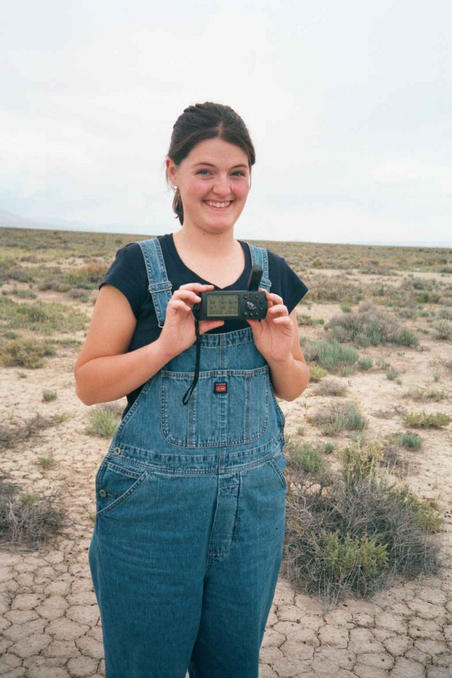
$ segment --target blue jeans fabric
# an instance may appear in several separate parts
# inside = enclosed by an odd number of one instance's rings
[[[196,352],[194,345],[176,357],[146,383],[116,431],[108,452],[97,471],[95,484],[97,515],[89,551],[89,564],[101,614],[107,678],[184,678],[187,668],[191,678],[257,678],[260,649],[282,559],[284,537],[286,492],[284,444],[284,417],[274,397],[268,365],[256,349],[250,328],[222,334],[202,335],[200,379],[187,406],[181,400],[192,379]],[[159,297],[157,308],[163,323],[170,287],[157,239],[143,242],[150,287]],[[265,282],[268,271],[262,249],[251,247],[253,261],[263,264]],[[216,390],[217,383],[227,386]]]

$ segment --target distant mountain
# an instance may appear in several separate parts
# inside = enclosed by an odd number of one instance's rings
[[[445,248],[452,248],[452,241],[439,241],[435,242],[419,241],[350,241],[349,244],[361,245],[376,246],[383,246],[406,247],[422,247]]]
[[[4,210],[0,210],[0,226],[3,227],[26,228],[45,228],[39,222],[19,216]]]
[[[136,234],[143,233],[142,227],[133,227],[133,225],[111,225],[105,224],[101,226],[92,225],[75,221],[56,218],[49,218],[47,221],[35,219],[25,218],[7,211],[0,209],[0,227],[45,229],[56,230],[81,231],[101,232],[110,233],[119,233],[123,234],[130,233]]]
[[[25,218],[7,211],[0,209],[0,227],[25,228],[65,230],[74,231],[87,231],[108,233],[135,234],[147,234],[146,227],[129,224],[125,225],[111,224],[104,224],[101,226],[86,224],[75,221],[67,220],[56,218],[51,218],[47,221]],[[452,241],[438,241],[434,242],[420,241],[372,241],[350,241],[336,244],[344,244],[370,246],[413,247],[452,248]],[[329,244],[334,244],[331,240]]]

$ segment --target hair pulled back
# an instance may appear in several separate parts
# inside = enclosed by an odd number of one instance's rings
[[[250,168],[255,162],[255,150],[246,126],[241,117],[230,106],[209,102],[188,106],[174,123],[168,156],[177,166],[187,156],[195,145],[207,139],[218,138],[239,147],[247,154]],[[179,189],[177,188],[174,195],[172,208],[182,225],[184,218],[183,207]]]

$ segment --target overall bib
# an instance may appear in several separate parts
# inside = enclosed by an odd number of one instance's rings
[[[281,565],[285,527],[285,493],[284,416],[274,397],[268,364],[256,348],[250,327],[230,332],[201,335],[199,380],[187,405],[181,400],[193,380],[196,350],[195,344],[174,358],[146,382],[117,429],[107,453],[97,471],[95,483],[97,515],[89,551],[89,562],[102,622],[107,678],[184,678],[187,668],[190,678],[258,678],[259,652]],[[163,326],[171,289],[158,237],[140,242],[159,326]],[[250,245],[252,264],[263,267],[261,287],[269,290],[267,251]]]

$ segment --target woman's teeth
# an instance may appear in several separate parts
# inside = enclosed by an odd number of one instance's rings
[[[210,201],[206,201],[206,204],[213,207],[222,208],[227,207],[230,205],[231,201],[223,202]]]

